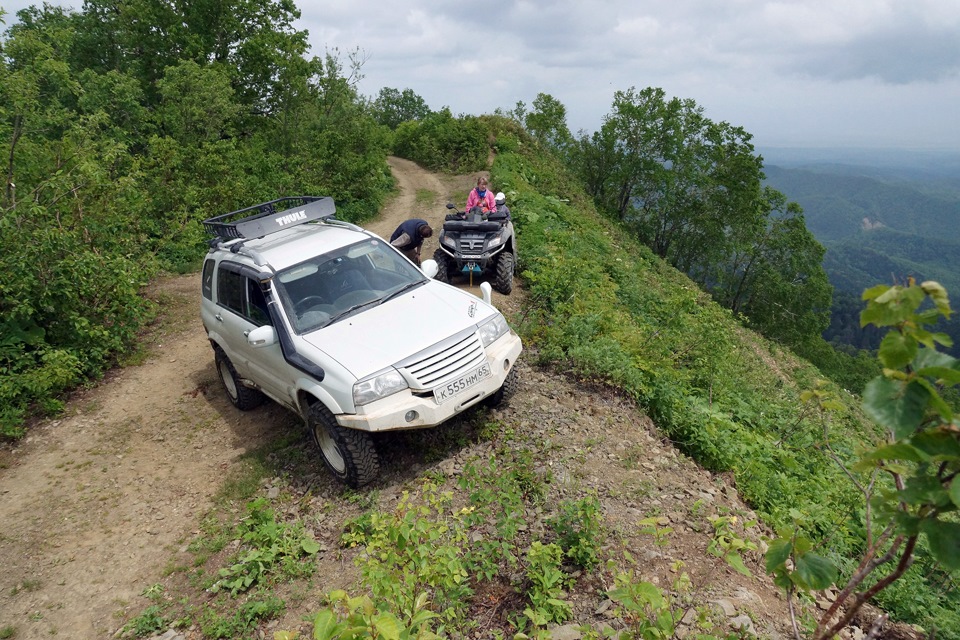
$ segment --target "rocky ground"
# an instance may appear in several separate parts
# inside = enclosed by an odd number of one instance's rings
[[[276,629],[305,630],[303,616],[319,608],[319,594],[335,587],[351,588],[357,576],[349,553],[336,549],[343,518],[358,513],[357,497],[332,481],[292,415],[272,403],[247,413],[234,410],[221,390],[198,314],[198,274],[157,280],[147,293],[162,303],[163,315],[145,336],[143,362],[116,370],[91,388],[74,394],[63,416],[34,426],[26,439],[0,453],[0,629],[10,629],[16,638],[109,638],[150,603],[142,594],[148,586],[173,580],[166,568],[186,559],[188,543],[202,534],[202,519],[222,508],[214,499],[226,479],[255,452],[289,440],[313,462],[296,478],[282,473],[284,461],[277,461],[278,474],[259,489],[264,496],[295,495],[300,515],[323,546],[311,589],[289,598],[286,615],[258,632],[260,638]],[[558,494],[588,487],[599,497],[611,543],[631,552],[641,577],[669,590],[682,571],[690,576],[692,601],[710,607],[721,629],[743,628],[764,637],[787,638],[786,604],[763,571],[760,552],[744,554],[752,576],[741,575],[706,550],[714,536],[708,515],[736,515],[741,524],[754,518],[726,478],[705,472],[673,448],[632,402],[607,389],[535,366],[529,350],[521,361],[520,389],[511,401],[489,417],[509,426],[527,441],[544,443],[538,464],[549,470]],[[432,470],[452,480],[462,471],[465,460],[487,454],[492,444],[473,440],[428,457],[429,432],[380,438],[378,448],[385,450],[383,479],[367,489],[367,498],[388,509],[417,475]],[[461,207],[476,176],[445,177],[430,173],[405,160],[390,160],[400,191],[369,228],[386,237],[405,217],[425,217],[439,229],[448,200]],[[612,584],[584,577],[568,595],[580,623],[617,625],[602,592]],[[496,295],[494,301],[515,324],[522,320],[525,299],[521,286],[509,298]],[[637,524],[643,518],[655,518],[654,530],[671,531],[660,538]],[[762,528],[754,526],[740,532],[762,547]],[[180,630],[167,637],[200,638],[198,629]],[[436,235],[424,246],[423,257],[433,255]],[[558,631],[556,637],[578,637],[570,627]],[[443,427],[458,430],[476,417]]]

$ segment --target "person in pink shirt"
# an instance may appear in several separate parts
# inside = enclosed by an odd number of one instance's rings
[[[484,215],[496,210],[496,205],[493,193],[487,189],[487,179],[482,176],[478,178],[476,188],[472,189],[468,197],[465,211],[468,215],[473,207],[479,206]]]

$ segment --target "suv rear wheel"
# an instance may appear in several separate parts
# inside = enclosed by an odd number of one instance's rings
[[[379,459],[369,432],[346,429],[337,424],[333,415],[322,402],[316,402],[310,407],[308,417],[308,426],[314,441],[320,450],[326,466],[339,480],[354,488],[364,485],[374,480],[380,473]]]
[[[264,402],[265,396],[259,391],[243,385],[235,369],[227,356],[219,347],[215,347],[215,362],[218,374],[229,399],[234,406],[241,410],[250,410],[259,406]]]

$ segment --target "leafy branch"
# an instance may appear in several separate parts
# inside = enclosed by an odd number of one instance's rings
[[[865,497],[866,550],[836,600],[820,619],[812,636],[814,640],[831,638],[844,628],[863,605],[902,576],[912,563],[917,545],[923,536],[932,556],[949,570],[960,568],[960,525],[952,515],[960,506],[960,423],[939,393],[943,388],[960,384],[960,361],[938,350],[938,346],[951,347],[950,337],[927,329],[942,317],[949,318],[951,311],[946,290],[934,281],[918,285],[911,279],[906,286],[875,286],[862,294],[867,305],[861,316],[861,326],[890,327],[877,353],[884,372],[865,387],[863,409],[888,434],[880,444],[865,452],[852,468],[847,467],[831,447],[825,420],[824,449]],[[772,543],[766,557],[767,569],[788,595],[795,637],[800,638],[793,601],[796,591],[824,590],[835,582],[838,572],[832,561],[811,552],[811,542],[791,529]],[[819,389],[805,393],[804,400],[815,400],[824,412],[837,408],[829,393]],[[882,615],[874,624],[868,637],[876,637],[884,620]],[[882,567],[892,565],[887,573],[877,576]],[[859,480],[857,474],[866,474],[867,482]]]

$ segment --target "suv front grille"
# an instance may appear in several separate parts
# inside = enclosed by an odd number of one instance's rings
[[[444,380],[462,375],[483,363],[485,358],[483,347],[475,331],[471,330],[468,335],[462,335],[452,342],[446,342],[434,351],[424,351],[399,367],[415,379],[417,388],[430,389]]]

